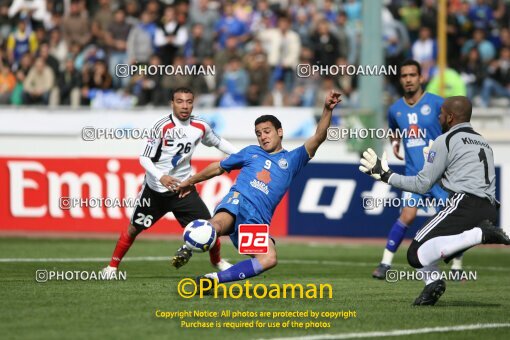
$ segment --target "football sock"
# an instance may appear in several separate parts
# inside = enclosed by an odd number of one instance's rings
[[[209,251],[210,262],[214,265],[215,265],[220,262],[221,258],[220,254],[221,246],[220,237],[218,236],[216,240],[216,242],[213,246]]]
[[[439,271],[439,270],[438,266],[436,261],[435,263],[427,266],[425,266],[422,268],[416,270],[424,273],[423,278],[425,285],[429,285],[431,283],[436,281],[441,277]],[[432,273],[436,272],[435,273],[435,274]]]
[[[447,236],[439,236],[426,241],[418,249],[417,253],[420,263],[424,266],[429,265],[441,259],[452,255],[460,251],[466,250],[476,245],[481,244],[482,238],[482,229],[475,227],[460,234]]]
[[[114,250],[111,261],[109,265],[116,268],[118,267],[124,256],[127,252],[131,246],[135,239],[135,238],[130,237],[127,232],[128,231],[125,231],[121,233],[121,234]]]
[[[451,269],[454,270],[462,270],[462,263],[463,255],[460,255],[452,260],[452,264]]]
[[[393,225],[388,236],[388,239],[381,263],[388,265],[391,265],[393,258],[394,253],[396,252],[401,243],[404,238],[408,226],[397,219]]]
[[[384,249],[383,256],[381,263],[386,265],[391,266],[394,255],[395,254],[387,249]]]
[[[262,266],[256,258],[252,258],[238,263],[234,265],[228,269],[217,273],[219,283],[229,282],[243,280],[257,275],[264,271],[263,270]]]

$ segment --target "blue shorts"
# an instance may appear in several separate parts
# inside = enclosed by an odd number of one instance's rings
[[[424,194],[420,194],[409,192],[402,192],[403,207],[416,207],[423,210],[427,211],[428,207],[434,206],[435,205],[423,204],[421,203],[428,202],[435,202],[436,212],[440,210],[447,205],[447,201],[449,197],[449,193],[442,189],[440,185],[436,183],[428,192]]]
[[[232,189],[223,199],[215,209],[214,215],[222,210],[226,210],[235,217],[234,226],[234,231],[229,235],[232,242],[237,249],[238,247],[238,229],[240,224],[269,224],[269,222],[263,220],[255,206],[240,193]]]

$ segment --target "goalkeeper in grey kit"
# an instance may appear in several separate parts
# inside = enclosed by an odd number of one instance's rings
[[[495,197],[496,181],[493,152],[486,140],[473,129],[470,123],[472,111],[472,103],[464,96],[454,96],[446,99],[441,107],[440,122],[443,132],[433,143],[426,157],[425,167],[415,176],[405,176],[392,172],[388,165],[385,152],[380,160],[372,149],[365,151],[361,160],[360,170],[374,178],[404,190],[419,193],[426,193],[436,182],[440,181],[442,187],[450,193],[449,202],[444,208],[430,219],[417,233],[408,250],[407,257],[409,264],[418,270],[424,272],[426,286],[413,305],[434,305],[447,288],[444,280],[439,279],[438,262],[442,259],[447,262],[468,249],[479,244],[501,244],[510,245],[510,239],[502,229],[493,226],[497,219],[499,204]]]

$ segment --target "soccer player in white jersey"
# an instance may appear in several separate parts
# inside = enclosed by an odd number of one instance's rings
[[[194,95],[189,88],[178,88],[173,93],[171,102],[172,112],[156,122],[153,127],[153,137],[146,141],[143,152],[140,156],[140,163],[146,171],[144,183],[139,195],[139,202],[150,201],[150,206],[139,205],[135,207],[129,226],[119,237],[109,265],[103,270],[109,274],[116,272],[120,263],[139,233],[153,225],[168,212],[173,212],[177,220],[183,228],[190,222],[197,219],[211,219],[210,212],[196,191],[183,198],[179,198],[178,193],[174,191],[180,182],[191,176],[191,158],[196,146],[200,143],[210,147],[214,147],[229,155],[238,151],[232,144],[215,134],[208,123],[191,115],[193,108]],[[220,270],[226,270],[232,265],[220,257],[220,241],[218,237],[216,244],[209,251],[211,263]]]

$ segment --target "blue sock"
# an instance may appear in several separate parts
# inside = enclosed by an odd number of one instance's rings
[[[407,230],[408,229],[406,225],[399,220],[397,220],[392,227],[389,234],[387,243],[386,248],[387,249],[392,252],[395,253],[400,245],[404,237]]]
[[[219,283],[235,281],[246,279],[257,275],[264,271],[260,263],[256,258],[252,258],[238,263],[234,265],[228,269],[217,273]]]

